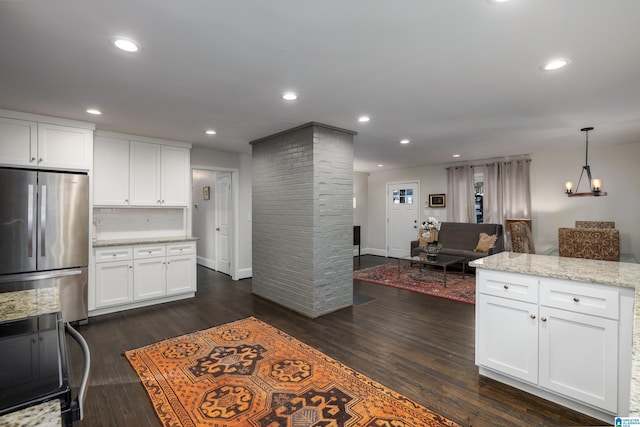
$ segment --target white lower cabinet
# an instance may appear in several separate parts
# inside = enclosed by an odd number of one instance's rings
[[[193,294],[196,290],[196,257],[195,242],[186,242],[151,245],[139,245],[127,247],[115,247],[95,250],[96,274],[95,282],[96,290],[96,309],[121,305],[123,309],[137,307],[139,302],[152,302],[158,300],[165,303],[171,297]]]
[[[99,249],[95,251],[95,267],[96,307],[107,307],[129,303],[133,301],[133,271],[132,248],[119,248]]]
[[[630,326],[632,317],[633,297],[629,289],[519,274],[477,269],[476,349],[476,362],[483,374],[602,419],[609,419],[613,415],[624,415],[629,409],[630,347]]]

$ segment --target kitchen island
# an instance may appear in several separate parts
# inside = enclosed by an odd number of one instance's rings
[[[477,296],[476,319],[476,361],[481,374],[561,404],[611,423],[614,416],[640,416],[640,310],[635,302],[640,294],[640,265],[634,264],[550,256],[505,252],[472,261],[469,265],[476,268],[476,292]]]

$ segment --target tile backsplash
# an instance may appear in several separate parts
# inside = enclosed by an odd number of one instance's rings
[[[94,208],[93,215],[93,240],[102,240],[159,237],[179,237],[186,236],[186,226],[185,209],[181,208]]]

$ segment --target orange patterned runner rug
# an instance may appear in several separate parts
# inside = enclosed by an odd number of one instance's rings
[[[134,350],[126,351],[125,355],[139,376],[163,425],[175,427],[182,426],[232,427],[237,426],[282,427],[341,426],[387,427],[458,426],[457,424],[339,362],[277,329],[252,317],[163,341]]]

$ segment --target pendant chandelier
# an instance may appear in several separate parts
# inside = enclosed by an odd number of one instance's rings
[[[565,192],[569,197],[588,196],[605,196],[608,194],[602,191],[602,180],[598,178],[592,178],[589,164],[588,163],[588,132],[594,129],[593,127],[586,127],[581,129],[581,131],[585,132],[586,137],[585,154],[585,164],[582,169],[577,186],[574,189],[574,184],[571,180],[565,183]],[[589,182],[590,188],[590,192],[578,192],[581,180],[585,171]]]

